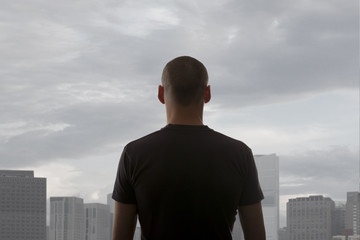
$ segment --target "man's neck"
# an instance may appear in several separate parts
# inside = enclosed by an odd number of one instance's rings
[[[173,121],[167,121],[167,124],[182,125],[204,125],[202,121],[188,120],[190,121],[186,120],[180,120],[176,121],[172,120]]]
[[[168,108],[167,111],[167,122],[168,124],[189,125],[203,125],[203,121],[202,110],[201,111],[197,110],[197,111],[191,108],[187,108],[186,107],[182,108]]]

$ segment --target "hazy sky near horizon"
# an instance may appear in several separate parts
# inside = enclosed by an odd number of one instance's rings
[[[322,0],[315,1],[301,0],[295,2],[282,0],[267,1],[247,0],[192,1],[188,0],[168,1],[130,1],[96,0],[60,1],[28,0],[8,1],[0,0],[0,53],[0,169],[34,169],[35,176],[48,178],[48,196],[73,195],[84,198],[86,202],[105,202],[106,194],[112,191],[113,184],[119,157],[125,144],[166,125],[164,106],[157,101],[157,91],[162,69],[169,60],[182,55],[190,55],[202,61],[208,69],[213,99],[205,106],[204,123],[210,127],[247,143],[256,155],[275,153],[280,157],[280,184],[282,225],[284,225],[284,204],[288,198],[313,194],[326,194],[336,200],[345,200],[347,191],[359,191],[359,44],[358,1]]]

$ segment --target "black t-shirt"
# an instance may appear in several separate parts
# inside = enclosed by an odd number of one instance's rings
[[[256,168],[251,150],[244,143],[226,136],[211,129],[206,126],[174,125],[170,124],[160,130],[141,138],[126,145],[121,156],[113,193],[113,199],[119,202],[137,205],[138,212],[142,233],[142,240],[209,239],[232,239],[231,234],[238,206],[254,204],[262,200],[263,196],[259,183]]]

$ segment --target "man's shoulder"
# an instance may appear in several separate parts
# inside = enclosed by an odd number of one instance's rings
[[[215,135],[219,142],[219,144],[223,144],[225,146],[236,148],[240,148],[247,151],[251,151],[250,147],[247,144],[240,140],[232,137],[223,133],[217,131],[213,131]]]
[[[227,149],[241,149],[247,151],[251,151],[251,149],[242,141],[215,130],[206,126],[199,128],[189,126],[188,128],[183,126],[169,126],[169,125],[143,136],[130,142],[126,146],[126,148],[131,149],[138,148],[142,146],[149,145],[166,144],[175,138],[182,139],[186,141],[191,138],[193,139],[197,139],[200,141],[208,143],[210,148],[211,145],[216,145],[221,146]]]
[[[212,130],[214,132],[214,136],[215,135],[219,138],[221,138],[227,141],[232,142],[239,144],[246,144],[240,140],[235,138],[223,133],[218,131]]]
[[[161,130],[163,129],[160,129],[147,134],[143,136],[133,140],[129,142],[128,143],[126,146],[132,146],[141,145],[142,143],[151,142],[160,137],[162,131]]]

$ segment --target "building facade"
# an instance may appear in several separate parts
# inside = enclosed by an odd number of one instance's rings
[[[110,212],[110,225],[109,234],[111,240],[112,238],[113,225],[114,211],[114,204],[115,204],[113,199],[112,198],[112,193],[108,193],[110,194],[107,194],[107,205],[109,206]]]
[[[260,184],[264,195],[264,199],[262,202],[262,209],[263,213],[267,240],[278,240],[279,220],[279,157],[275,154],[270,154],[268,155],[254,155],[255,162],[257,167]],[[239,219],[236,217],[232,234],[234,239],[244,239]]]
[[[346,229],[352,233],[352,235],[356,236],[360,236],[360,192],[347,192],[346,212],[345,227]]]
[[[257,167],[260,184],[264,195],[264,199],[262,202],[262,207],[263,213],[267,240],[278,240],[279,220],[279,157],[275,154],[268,155],[254,155],[256,165]]]
[[[49,240],[83,240],[85,231],[84,226],[85,226],[84,215],[84,208],[83,199],[75,197],[50,197],[50,221]]]
[[[0,239],[13,240],[46,240],[46,178],[36,178],[33,171],[24,171],[0,170]]]
[[[346,233],[345,228],[346,230],[345,226],[346,210],[345,203],[341,202],[335,202],[335,208],[333,218],[333,231],[332,231],[334,236],[340,236],[345,234]]]
[[[327,240],[332,239],[332,231],[333,217],[335,206],[334,201],[327,197],[319,196],[311,196],[309,197],[301,197],[293,199],[289,199],[287,203],[287,232],[288,240]]]
[[[235,221],[232,232],[232,237],[233,239],[242,240],[244,239],[243,233],[241,225],[239,218],[239,216],[240,215],[236,214],[235,219]]]
[[[110,208],[108,205],[99,203],[86,203],[88,204],[84,204],[85,212],[85,240],[110,240]]]
[[[284,228],[280,228],[278,232],[278,240],[287,240],[287,232],[286,227],[282,227]]]
[[[114,200],[112,198],[112,193],[108,193],[110,194],[107,194],[107,205],[109,205],[110,212],[113,213],[114,213]]]

